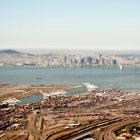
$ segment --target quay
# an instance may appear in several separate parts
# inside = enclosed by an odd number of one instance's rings
[[[63,96],[50,99],[43,100],[39,102],[20,105],[16,104],[12,106],[6,103],[0,103],[0,121],[1,119],[0,130],[2,132],[0,140],[6,140],[11,138],[17,140],[19,137],[24,140],[28,139],[29,140],[63,140],[67,139],[68,140],[85,139],[89,138],[96,139],[98,136],[96,131],[103,132],[104,128],[109,128],[114,125],[120,124],[121,122],[124,123],[128,120],[135,120],[140,118],[139,101],[140,103],[140,94],[132,92],[124,91],[116,89],[100,89],[90,92],[66,96]],[[44,92],[45,86],[43,90]]]

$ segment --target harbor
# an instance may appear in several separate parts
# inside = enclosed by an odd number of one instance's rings
[[[0,79],[0,83],[5,84],[9,84],[9,83],[21,85],[34,85],[38,86],[43,85],[47,85],[51,86],[52,85],[56,86],[67,85],[82,85],[82,83],[91,82],[89,83],[94,83],[100,87],[102,89],[115,88],[127,90],[140,90],[140,85],[139,87],[140,79],[139,77],[140,73],[140,67],[138,67],[135,71],[133,67],[125,66],[127,67],[124,66],[123,70],[121,70],[117,67],[109,67],[111,68],[107,69],[104,67],[96,67],[92,68],[88,67],[80,68],[64,68],[58,67],[54,68],[30,67],[18,67],[14,66],[16,67],[0,67],[1,78]],[[35,79],[38,78],[40,79]]]
[[[43,95],[39,93],[38,95],[34,95],[26,97],[20,99],[21,103],[20,101],[21,106],[23,104],[31,103],[40,102],[42,99],[43,101]],[[76,94],[81,94],[86,92],[87,91],[86,88],[82,87],[80,88],[78,88],[67,90],[67,94],[66,95],[68,96]]]
[[[140,140],[140,0],[46,0],[0,0],[0,140]]]
[[[135,117],[140,118],[139,113],[140,112],[139,108],[140,94],[139,92],[125,91],[117,89],[103,89],[97,88],[97,85],[90,83],[84,83],[80,86],[63,86],[63,90],[59,87],[54,91],[52,87],[45,86],[43,87],[32,86],[31,91],[35,91],[39,93],[39,95],[37,94],[18,99],[12,97],[12,98],[2,101],[0,107],[1,128],[2,134],[1,133],[2,140],[6,140],[10,138],[18,139],[20,136],[23,140],[30,139],[37,140],[35,139],[51,140],[64,139],[69,137],[70,140],[73,140],[77,138],[86,139],[94,139],[97,137],[92,130],[110,125],[114,123],[118,123],[123,120],[135,118]],[[58,94],[60,91],[66,94],[66,96],[61,96],[61,94]],[[48,92],[48,88],[52,88],[52,92]],[[47,95],[51,98],[42,99]],[[25,132],[20,135],[19,131]],[[78,91],[84,91],[82,93]],[[51,96],[50,93],[54,93]],[[80,136],[78,135],[80,132]]]

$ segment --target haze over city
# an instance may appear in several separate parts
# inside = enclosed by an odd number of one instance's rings
[[[5,0],[0,2],[0,49],[31,49],[35,50],[44,49],[70,49],[97,50],[140,50],[140,38],[139,40],[140,32],[140,0],[116,0],[118,1],[106,0],[107,1],[101,0],[96,1],[94,0],[68,0],[70,1],[62,0],[40,0],[42,1],[34,0],[26,0],[22,1],[16,0]]]
[[[140,0],[0,0],[0,140],[140,140]]]

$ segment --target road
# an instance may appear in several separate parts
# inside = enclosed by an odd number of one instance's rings
[[[125,117],[124,119],[116,120],[118,121],[110,120],[106,122],[95,123],[83,126],[81,128],[73,130],[72,129],[70,130],[64,130],[60,132],[55,132],[57,133],[51,134],[48,138],[47,136],[46,140],[74,140],[77,138],[81,138],[85,136],[87,133],[87,135],[93,131],[93,130],[107,126],[110,126],[112,129],[112,124],[115,123],[115,125],[121,121],[123,121],[122,125],[126,121]],[[124,106],[126,106],[130,104],[137,102],[135,101],[139,102],[140,100],[140,99],[129,99],[131,100],[123,101],[121,102],[108,104],[97,107],[94,109],[104,109],[110,107],[108,108],[112,107],[116,107],[114,108],[118,107],[126,105]],[[99,139],[102,140],[111,140],[114,136],[110,131],[105,130],[104,129],[105,133],[100,135],[103,135],[103,137]]]
[[[115,119],[107,120],[103,121],[95,123],[96,122],[80,127],[79,129],[75,130],[71,131],[73,130],[69,130],[69,132],[67,129],[67,133],[64,131],[66,130],[64,130],[60,132],[56,132],[56,133],[51,135],[47,138],[45,139],[48,140],[74,140],[78,138],[81,138],[87,134],[88,135],[95,129],[108,125],[112,124],[116,122],[119,122],[123,120],[122,118],[113,118]]]
[[[140,119],[134,119],[136,120],[131,119],[133,120],[126,120],[122,122],[121,122],[111,125],[110,126],[105,128],[106,129],[102,129],[98,132],[98,136],[100,136],[95,138],[98,140],[116,140],[116,137],[114,132],[124,126],[135,123],[140,121]]]

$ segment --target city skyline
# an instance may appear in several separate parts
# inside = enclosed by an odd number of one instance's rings
[[[39,1],[35,0],[28,1],[26,0],[23,2],[16,0],[13,1],[7,0],[5,1],[0,1],[0,49],[16,49],[20,50],[24,48],[25,49],[40,50],[57,49],[63,49],[67,50],[71,49],[78,50],[126,50],[130,51],[133,50],[140,50],[140,42],[139,38],[140,34],[140,8],[140,2],[137,0],[132,1],[130,0],[123,0],[113,1],[109,0],[105,1],[101,0],[97,1],[88,0],[73,0],[69,1],[61,0],[57,1],[57,0],[48,1],[43,0]]]

